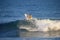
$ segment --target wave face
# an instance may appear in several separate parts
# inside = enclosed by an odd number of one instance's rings
[[[43,32],[52,31],[59,31],[60,29],[60,20],[56,20],[46,19],[40,19],[34,18],[31,20],[24,20],[20,21],[18,25],[19,29],[26,29],[28,31],[45,31]]]

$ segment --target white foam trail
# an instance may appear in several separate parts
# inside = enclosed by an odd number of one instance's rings
[[[30,31],[43,31],[46,32],[46,31],[57,31],[60,30],[60,21],[56,21],[56,20],[49,20],[49,19],[38,20],[38,19],[34,18],[32,20],[30,20],[31,23],[33,23],[31,24],[32,25],[32,24],[35,25],[36,27],[33,28],[32,27],[28,25],[28,26],[25,26],[23,27],[22,25],[20,28],[24,28]],[[29,27],[28,27],[29,26]]]
[[[55,31],[60,30],[60,21],[58,22],[59,21],[55,21],[47,19],[48,20],[44,19],[46,20],[36,20],[36,24],[38,28],[38,30],[45,31],[54,30]]]

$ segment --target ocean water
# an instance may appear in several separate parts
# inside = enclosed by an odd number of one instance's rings
[[[14,38],[12,37],[17,37],[18,39],[22,37],[22,38],[29,37],[27,38],[33,37],[38,37],[36,40],[40,38],[41,40],[45,40],[45,38],[48,40],[49,39],[50,40],[49,38],[51,38],[51,40],[54,40],[56,39],[59,40],[60,36],[60,0],[0,0],[0,38],[5,38],[8,37],[6,38],[10,37]],[[25,19],[25,18],[24,14],[26,14],[24,13],[31,14],[33,18],[33,19],[28,21],[23,19]],[[32,38],[29,40],[35,40],[35,38],[34,39]],[[3,40],[5,39],[1,39]],[[24,40],[23,38],[22,40]]]
[[[60,0],[0,0],[0,23],[4,23],[12,21],[20,20],[25,18],[24,15],[25,13],[29,13],[30,14],[34,17],[38,18],[42,18],[45,19],[43,18],[48,19],[60,19]]]

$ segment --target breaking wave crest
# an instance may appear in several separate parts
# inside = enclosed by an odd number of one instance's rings
[[[24,20],[20,21],[18,25],[19,27],[19,29],[25,29],[29,31],[45,31],[43,32],[52,31],[59,31],[60,29],[60,20],[56,20],[44,19],[40,19],[34,18],[31,20]]]

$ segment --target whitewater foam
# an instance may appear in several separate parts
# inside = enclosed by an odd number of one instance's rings
[[[60,21],[57,21],[57,20],[50,20],[50,19],[37,19],[37,18],[33,18],[32,20],[27,20],[25,21],[27,24],[26,25],[23,25],[24,23],[22,23],[22,25],[19,26],[20,29],[25,29],[29,31],[43,31],[46,32],[46,31],[57,31],[60,30]],[[29,23],[29,24],[28,24]]]

